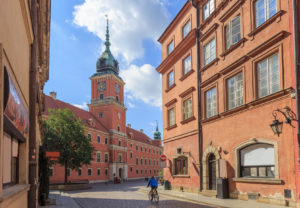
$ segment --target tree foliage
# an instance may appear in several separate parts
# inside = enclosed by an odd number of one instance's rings
[[[65,183],[67,183],[67,169],[69,168],[73,170],[78,168],[84,165],[88,165],[91,162],[94,149],[91,143],[91,139],[85,136],[84,124],[82,123],[81,119],[75,117],[75,116],[69,109],[65,109],[51,110],[50,108],[48,119],[44,123],[44,145],[48,151],[60,151],[60,156],[58,160],[58,163],[65,167]]]

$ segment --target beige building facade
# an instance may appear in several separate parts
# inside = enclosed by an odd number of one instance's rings
[[[0,208],[14,208],[37,207],[38,177],[38,148],[41,141],[41,114],[43,107],[43,86],[48,79],[49,67],[49,40],[50,18],[50,0],[41,1],[13,0],[1,0],[0,3],[0,99],[0,200]],[[31,154],[29,158],[29,151]]]

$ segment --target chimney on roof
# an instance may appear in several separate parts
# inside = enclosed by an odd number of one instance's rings
[[[53,91],[51,93],[50,91],[50,95],[53,99],[57,99],[56,98],[57,93]]]
[[[143,129],[140,129],[140,132],[143,133]]]
[[[131,128],[131,124],[127,124],[127,127]]]

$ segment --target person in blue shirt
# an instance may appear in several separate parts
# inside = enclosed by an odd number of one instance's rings
[[[147,187],[149,187],[149,184],[151,186],[151,190],[150,190],[149,194],[151,194],[151,201],[153,198],[153,192],[154,194],[157,190],[158,184],[154,177],[155,176],[152,176],[148,183]]]

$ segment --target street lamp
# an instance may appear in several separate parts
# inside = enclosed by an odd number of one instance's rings
[[[270,124],[271,129],[273,130],[274,134],[277,134],[278,136],[282,133],[283,123],[278,120],[277,119],[277,112],[281,113],[285,118],[286,119],[285,123],[286,123],[293,127],[294,129],[294,127],[291,122],[296,120],[295,115],[288,106],[287,106],[280,110],[281,109],[278,109],[273,111],[273,115],[274,119],[272,124]]]

